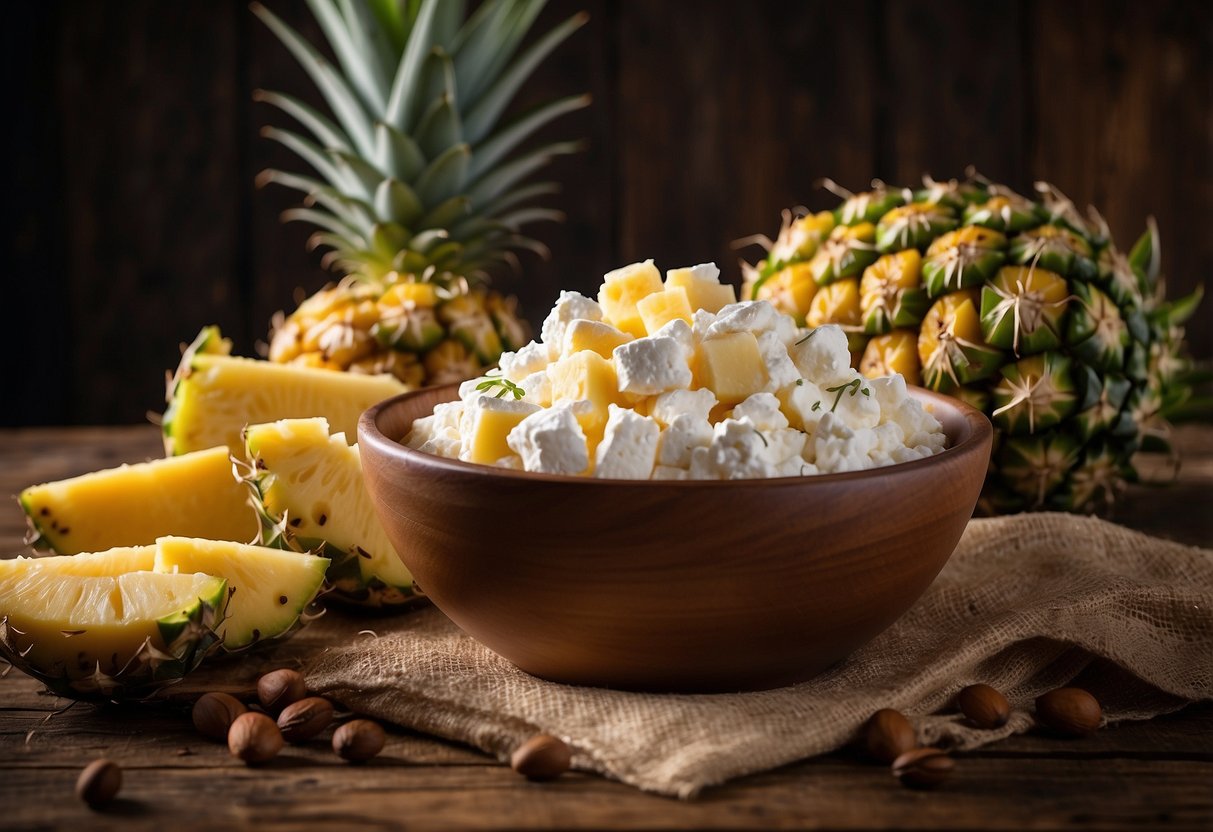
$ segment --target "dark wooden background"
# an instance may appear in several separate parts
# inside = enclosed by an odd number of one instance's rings
[[[941,178],[960,175],[967,164],[1025,190],[1047,177],[1080,204],[1097,203],[1126,247],[1153,213],[1163,229],[1163,261],[1173,292],[1188,291],[1213,271],[1213,4],[1207,2],[1001,2],[868,0],[796,2],[555,0],[543,17],[549,24],[583,8],[593,17],[540,72],[519,105],[551,95],[590,91],[595,104],[549,129],[549,135],[588,137],[589,151],[555,165],[568,222],[535,230],[553,249],[550,262],[527,257],[521,274],[503,276],[499,285],[519,293],[530,316],[541,316],[559,288],[593,289],[606,269],[651,255],[664,267],[715,259],[736,280],[734,239],[755,232],[774,233],[782,206],[829,204],[813,183],[826,175],[855,190],[874,177],[913,183],[926,170]],[[303,73],[242,2],[211,0],[67,0],[9,5],[2,37],[9,102],[3,308],[5,401],[0,424],[125,423],[160,409],[163,373],[202,324],[218,322],[246,354],[265,333],[271,314],[327,280],[304,245],[308,229],[277,222],[293,199],[287,191],[253,189],[254,174],[265,167],[296,162],[257,134],[261,124],[285,118],[249,98],[255,87],[312,94]],[[311,36],[317,34],[301,1],[269,0],[271,7]],[[1207,303],[1189,333],[1195,355],[1213,354]]]

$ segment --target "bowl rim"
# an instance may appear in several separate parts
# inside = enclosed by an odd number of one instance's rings
[[[385,435],[379,427],[379,421],[386,412],[405,406],[413,399],[423,396],[457,394],[450,401],[457,399],[460,382],[425,387],[399,394],[369,407],[359,418],[357,429],[359,447],[371,446],[381,455],[401,462],[455,475],[487,477],[519,482],[577,484],[581,487],[627,487],[650,486],[661,489],[682,488],[745,488],[823,485],[897,474],[932,467],[976,453],[993,441],[993,425],[984,413],[958,399],[914,385],[907,385],[907,391],[917,399],[954,410],[968,428],[968,435],[939,453],[916,460],[854,471],[825,474],[722,480],[655,480],[602,478],[529,472],[443,457],[411,448]]]

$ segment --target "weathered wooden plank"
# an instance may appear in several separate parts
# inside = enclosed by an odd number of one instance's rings
[[[1020,188],[1026,188],[1023,146],[1018,139],[1023,135],[1025,114],[1021,38],[1024,7],[1020,4],[976,4],[959,0],[942,2],[883,4],[883,41],[887,54],[878,90],[883,106],[877,141],[881,143],[881,162],[888,167],[877,172],[894,183],[916,186],[925,172],[941,179],[962,178],[967,165],[975,165],[984,175]]]
[[[234,254],[239,233],[235,208],[239,183],[239,151],[235,128],[237,68],[236,4],[169,4],[132,0],[117,11],[109,4],[74,2],[63,5],[57,54],[65,58],[60,70],[57,107],[62,118],[64,237],[68,244],[69,295],[65,310],[56,310],[57,336],[71,341],[73,353],[69,366],[47,368],[57,382],[70,388],[69,417],[115,423],[138,422],[162,401],[162,371],[176,362],[178,341],[189,340],[201,325],[215,321],[234,331],[243,326]]]
[[[219,747],[205,750],[215,763],[203,769],[157,760],[126,768],[123,800],[106,813],[94,814],[67,799],[78,768],[14,768],[5,773],[6,828],[28,829],[88,821],[91,828],[161,828],[169,821],[182,830],[225,828],[289,829],[327,824],[435,829],[530,828],[709,829],[801,828],[822,829],[1068,829],[1201,829],[1213,818],[1213,800],[1206,789],[1213,765],[1205,762],[1035,760],[1030,763],[992,758],[960,758],[953,780],[934,794],[902,789],[884,769],[831,758],[777,771],[715,790],[694,801],[682,802],[646,795],[599,778],[575,774],[550,784],[528,784],[501,766],[427,766],[396,756],[391,746],[384,757],[363,766],[333,765],[318,767],[291,751],[261,768],[250,769],[232,760]],[[47,795],[64,795],[63,801],[47,801]]]
[[[874,13],[871,3],[763,3],[744,6],[715,0],[696,4],[693,12],[676,13],[666,4],[629,3],[621,7],[616,145],[620,183],[620,253],[624,262],[651,257],[666,268],[714,260],[728,279],[739,279],[732,241],[756,233],[775,234],[781,209],[799,204],[824,205],[834,200],[813,187],[820,177],[830,177],[855,190],[864,187],[874,174],[873,89],[878,79],[875,72]],[[743,252],[751,261],[760,256],[756,249]]]
[[[1127,250],[1143,230],[1147,215],[1157,216],[1163,242],[1163,267],[1172,296],[1190,293],[1213,269],[1213,238],[1207,232],[1207,219],[1213,212],[1213,122],[1209,116],[1213,103],[1213,5],[1197,0],[1162,4],[1088,0],[1076,3],[1034,3],[1028,43],[1034,130],[1029,140],[1033,175],[1051,180],[1080,206],[1092,203],[1104,214],[1121,246]],[[1207,301],[1199,324],[1190,326],[1188,335],[1195,355],[1209,356],[1213,340]]]

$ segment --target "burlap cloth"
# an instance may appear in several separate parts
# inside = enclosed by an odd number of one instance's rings
[[[1156,539],[1095,519],[1043,514],[971,522],[951,561],[917,605],[894,626],[836,668],[807,683],[764,692],[715,695],[657,695],[558,685],[525,674],[460,632],[436,609],[348,625],[348,646],[329,648],[306,668],[309,686],[357,711],[410,728],[469,744],[504,759],[527,736],[542,730],[562,737],[574,748],[574,765],[656,793],[689,797],[705,787],[842,747],[877,708],[894,707],[912,716],[922,741],[970,749],[1028,729],[1034,696],[1073,680],[1099,698],[1109,721],[1149,718],[1213,696],[1213,552]],[[957,716],[943,714],[958,689],[979,681],[1003,690],[1016,709],[1007,726],[993,732],[968,728]]]

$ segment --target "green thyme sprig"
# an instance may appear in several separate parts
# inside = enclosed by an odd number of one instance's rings
[[[871,396],[870,388],[862,387],[862,379],[857,378],[842,385],[826,388],[826,392],[837,393],[836,398],[830,410],[832,414],[836,409],[844,394],[849,393],[853,398],[858,392],[865,396]],[[821,402],[816,402],[812,409],[815,411],[819,409]]]
[[[794,346],[798,346],[805,343],[809,340],[817,333],[818,329],[812,329],[802,338],[798,340],[794,343]]]
[[[525,391],[517,385],[511,381],[502,377],[494,377],[488,378],[480,383],[475,388],[476,391],[485,392],[490,390],[495,387],[501,388],[494,397],[499,399],[511,393],[516,401],[524,397]]]
[[[769,447],[769,443],[765,436],[758,430],[754,428],[754,432],[764,444],[764,447]]]

